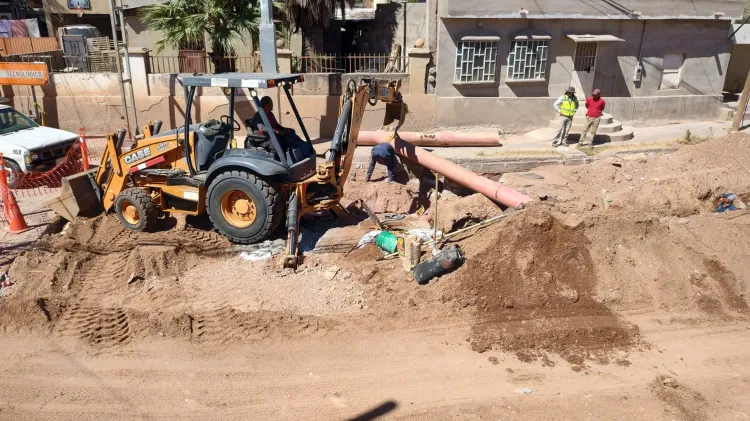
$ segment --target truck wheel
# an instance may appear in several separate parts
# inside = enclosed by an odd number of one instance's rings
[[[147,191],[141,188],[136,187],[127,189],[118,194],[115,203],[115,211],[122,224],[127,228],[134,231],[147,231],[152,229],[156,223],[159,215],[159,208]]]
[[[217,176],[211,183],[208,189],[206,201],[207,212],[215,228],[223,235],[234,242],[244,244],[254,243],[264,239],[279,226],[283,218],[283,200],[278,186],[269,182],[253,174],[242,171],[227,171]]]
[[[23,174],[23,172],[20,167],[17,163],[11,160],[5,159],[5,167],[7,176],[8,186],[12,189],[16,188]]]

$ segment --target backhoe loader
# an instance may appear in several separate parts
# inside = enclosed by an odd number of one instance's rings
[[[305,213],[329,210],[341,216],[346,213],[340,202],[351,166],[366,105],[386,102],[385,126],[397,121],[403,123],[405,109],[400,93],[400,82],[362,77],[359,82],[349,81],[342,96],[340,112],[334,136],[326,156],[303,156],[298,148],[285,145],[271,129],[265,137],[249,131],[242,148],[233,148],[234,133],[240,129],[233,108],[236,90],[246,88],[266,127],[271,127],[268,116],[261,106],[258,89],[280,88],[284,90],[307,144],[314,150],[290,91],[293,85],[304,81],[304,76],[295,74],[277,74],[227,73],[184,75],[177,76],[185,89],[185,125],[159,134],[160,124],[149,124],[144,131],[145,135],[128,151],[123,150],[124,131],[107,136],[105,150],[98,168],[64,178],[60,197],[48,202],[50,208],[68,220],[80,215],[88,216],[101,212],[113,211],[127,229],[139,231],[152,229],[160,213],[208,214],[216,230],[235,243],[254,243],[264,240],[286,219],[288,250],[283,259],[283,267],[296,268],[298,261],[299,221]],[[228,115],[196,125],[191,120],[191,109],[197,87],[221,87],[230,97]]]

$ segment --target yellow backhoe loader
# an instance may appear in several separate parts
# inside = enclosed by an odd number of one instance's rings
[[[252,243],[264,240],[286,219],[288,250],[282,262],[285,267],[296,268],[298,260],[299,220],[305,213],[328,210],[341,214],[346,211],[339,205],[350,169],[366,104],[387,103],[384,126],[398,119],[401,126],[406,111],[400,93],[400,82],[362,77],[359,82],[349,81],[341,100],[341,110],[333,140],[326,156],[303,156],[300,148],[291,146],[270,129],[267,136],[260,136],[250,131],[242,148],[233,148],[234,131],[241,130],[232,112],[236,90],[246,87],[266,127],[271,127],[268,116],[260,103],[258,89],[280,88],[284,90],[310,150],[314,150],[290,91],[291,86],[304,81],[303,75],[289,74],[270,75],[242,73],[181,75],[177,78],[186,90],[185,125],[180,128],[159,134],[160,124],[147,126],[143,137],[128,151],[122,150],[125,131],[107,136],[105,150],[98,168],[64,178],[60,197],[48,202],[50,208],[68,220],[113,210],[126,228],[138,231],[151,229],[161,213],[208,214],[216,230],[235,243]],[[198,124],[191,123],[191,108],[197,87],[220,87],[230,96],[229,112],[220,119]]]

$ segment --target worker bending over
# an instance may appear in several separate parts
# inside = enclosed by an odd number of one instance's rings
[[[379,143],[372,148],[370,161],[365,180],[367,182],[371,181],[372,174],[375,168],[376,163],[387,166],[387,182],[390,183],[394,181],[395,155],[395,151],[389,143]]]

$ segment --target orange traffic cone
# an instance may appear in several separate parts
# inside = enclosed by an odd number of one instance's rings
[[[0,155],[0,197],[2,197],[5,216],[9,223],[8,231],[12,233],[19,233],[28,229],[28,227],[15,198],[8,186],[7,179],[7,175],[5,169],[4,162],[1,152]]]
[[[85,171],[89,170],[89,159],[87,146],[85,138],[84,128],[80,126],[79,131],[79,139],[81,146],[81,153],[82,157],[83,169]]]

